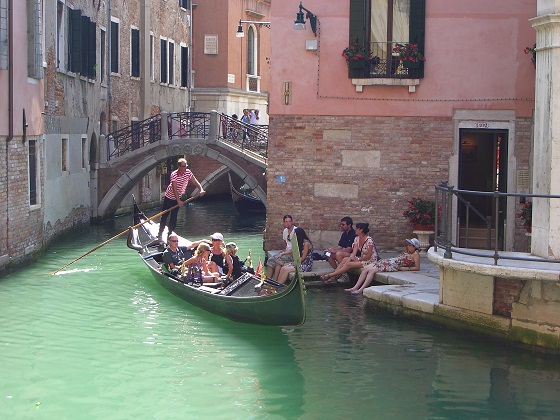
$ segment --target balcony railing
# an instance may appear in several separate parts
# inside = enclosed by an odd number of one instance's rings
[[[363,69],[356,72],[349,68],[349,77],[356,78],[383,78],[406,79],[417,79],[423,77],[423,72],[424,62],[413,63],[400,61],[392,52],[397,42],[370,42],[370,49],[373,59],[366,64]],[[404,45],[409,43],[399,42],[397,43]]]

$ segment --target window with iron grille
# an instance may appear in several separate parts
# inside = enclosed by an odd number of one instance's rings
[[[37,149],[37,140],[28,140],[28,154],[29,176],[29,201],[30,205],[36,205],[38,202],[37,180],[38,176],[37,165],[38,156]]]
[[[140,35],[139,30],[135,28],[131,28],[131,77],[140,77]]]
[[[360,45],[367,46],[374,57],[375,68],[371,68],[371,75],[375,76],[376,71],[385,72],[384,65],[389,73],[383,76],[395,76],[396,66],[399,60],[392,54],[396,44],[415,44],[420,52],[424,54],[425,36],[425,0],[350,0],[349,44],[357,41]],[[413,71],[413,75],[406,72],[401,73],[399,77],[423,77],[424,67],[421,61],[418,68]],[[394,69],[390,69],[392,63]]]

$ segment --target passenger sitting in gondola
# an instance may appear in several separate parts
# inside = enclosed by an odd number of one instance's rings
[[[233,264],[232,259],[225,253],[227,252],[222,248],[223,240],[223,235],[217,232],[211,235],[212,244],[211,251],[211,261],[215,263],[220,274],[227,277],[231,277],[233,270]]]
[[[301,269],[304,272],[311,271],[313,263],[313,245],[303,228],[298,227],[294,228],[300,253]],[[288,278],[289,274],[296,271],[296,269],[293,263],[288,263],[281,267],[277,281],[282,284],[285,283]]]
[[[189,251],[187,247],[179,247],[178,242],[178,236],[172,232],[168,239],[169,243],[167,249],[163,252],[162,259],[163,263],[168,271],[177,276],[181,274],[181,265],[183,261],[192,256],[192,251]]]
[[[207,243],[201,243],[197,248],[194,256],[190,258],[183,263],[184,273],[192,272],[195,280],[201,277],[204,283],[219,282],[220,276],[215,263],[209,260],[210,256],[211,248]]]
[[[234,280],[240,277],[243,273],[247,271],[244,265],[245,262],[240,260],[238,256],[236,255],[238,250],[237,246],[234,242],[226,243],[226,254],[232,259],[233,268],[231,276]]]

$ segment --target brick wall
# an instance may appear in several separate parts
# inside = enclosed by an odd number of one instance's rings
[[[511,317],[512,305],[513,303],[518,301],[522,289],[525,284],[525,282],[521,280],[509,279],[495,278],[494,285],[494,293],[493,312],[495,315],[499,315],[507,317]]]
[[[453,121],[449,118],[406,117],[398,118],[385,117],[275,116],[271,123],[269,135],[268,200],[265,249],[281,247],[282,214],[291,213],[295,221],[308,230],[337,231],[339,219],[347,214],[356,222],[370,223],[370,233],[381,249],[392,249],[404,247],[404,238],[412,236],[412,229],[401,215],[409,198],[416,196],[433,199],[435,183],[448,179],[448,163],[453,143]],[[286,183],[276,181],[276,175],[286,175]],[[315,244],[322,247],[330,244]]]

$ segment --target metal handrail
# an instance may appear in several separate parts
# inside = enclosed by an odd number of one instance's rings
[[[437,209],[441,204],[441,211],[435,221],[435,231],[434,250],[437,251],[438,247],[444,249],[444,258],[453,259],[452,253],[457,253],[465,255],[483,257],[488,257],[487,253],[472,251],[474,250],[459,247],[451,241],[451,236],[453,220],[452,216],[453,206],[453,197],[456,197],[457,201],[470,204],[462,195],[472,195],[492,197],[494,201],[495,212],[494,219],[494,252],[493,257],[495,266],[500,259],[541,262],[560,263],[560,260],[550,259],[532,256],[512,255],[511,253],[505,254],[499,250],[499,231],[498,227],[500,210],[500,198],[505,197],[535,198],[560,199],[560,195],[537,194],[521,193],[507,193],[496,191],[489,192],[457,189],[448,185],[447,181],[442,181],[441,184],[435,186],[435,204]],[[485,219],[487,223],[487,248],[490,249],[491,235],[491,222],[479,211],[471,205],[476,214]]]
[[[229,143],[238,147],[243,151],[251,151],[267,159],[268,147],[268,125],[260,125],[248,124],[224,114],[219,114],[220,120],[218,138],[224,142]]]
[[[161,139],[161,117],[159,114],[141,121],[135,122],[129,126],[108,134],[107,138],[110,146],[108,148],[108,160],[119,157],[130,151],[136,150]]]
[[[194,112],[182,112],[178,113],[171,113],[168,117],[168,134],[170,139],[179,138],[207,138],[210,130],[210,113]]]

